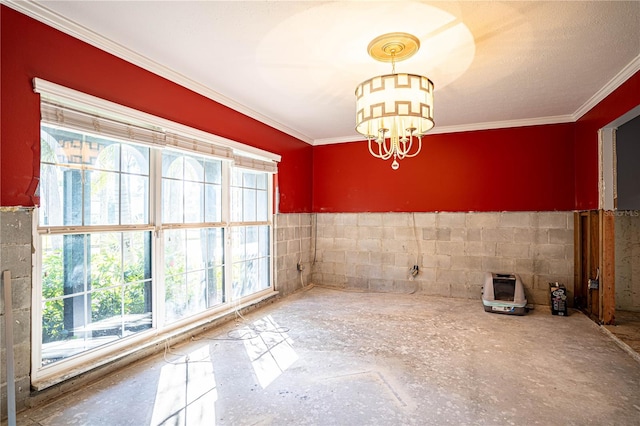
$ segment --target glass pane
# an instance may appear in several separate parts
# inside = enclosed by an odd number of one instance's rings
[[[204,311],[206,308],[206,284],[205,271],[201,270],[202,271],[191,272],[187,274],[186,279],[187,299],[188,297],[187,310],[184,314],[191,315]]]
[[[246,262],[238,262],[233,264],[232,271],[232,275],[233,279],[232,288],[233,299],[235,300],[243,296],[243,287],[245,282],[246,272]]]
[[[41,163],[47,163],[54,164],[62,161],[64,156],[62,150],[62,145],[58,141],[57,135],[58,129],[53,128],[42,125],[41,128]],[[80,135],[74,133],[75,138],[79,139]],[[59,154],[61,158],[60,161],[58,158]]]
[[[83,338],[85,329],[85,295],[79,295],[77,296],[43,302],[42,329],[42,343],[60,342],[73,339]],[[56,345],[47,354],[46,347],[43,347],[43,365],[67,357],[84,350],[84,347],[75,345],[69,346]]]
[[[59,164],[82,164],[82,143],[84,136],[77,132],[52,127],[42,126],[41,141],[49,147],[41,153],[41,158],[51,162],[55,162]],[[55,161],[50,160],[55,159]]]
[[[223,248],[224,243],[223,236],[223,228],[208,228],[206,233],[208,242],[207,241],[208,249],[207,262],[207,266],[217,265],[221,265],[224,263]]]
[[[42,366],[72,356],[115,340],[120,336],[121,320],[116,317],[109,316],[109,303],[101,301],[112,297],[101,293],[112,293],[113,292],[102,292],[94,297],[94,305],[92,311],[87,310],[87,299],[85,295],[80,295],[43,303],[43,329]],[[103,320],[87,323],[87,320],[91,321],[92,312],[97,313],[100,306],[104,306]]]
[[[166,290],[165,299],[167,321],[174,321],[201,312],[210,307],[220,303],[224,300],[223,285],[223,269],[221,265],[223,260],[223,232],[221,228],[204,228],[200,229],[176,230],[165,231],[165,286]]]
[[[85,291],[88,278],[88,272],[86,268],[86,246],[88,246],[89,235],[81,234],[75,235],[66,235],[62,236],[63,240],[62,249],[63,289],[64,295],[69,295]]]
[[[269,256],[270,252],[269,226],[260,226],[259,229],[259,257]]]
[[[95,171],[87,170],[86,175],[84,193],[84,209],[85,225],[110,225],[119,224],[120,196],[120,173],[101,171]]]
[[[162,176],[172,178],[179,179],[183,179],[183,157],[181,154],[170,152],[163,152],[162,157]]]
[[[205,182],[210,183],[222,184],[222,161],[207,160],[205,164]]]
[[[250,226],[248,227],[236,227],[232,229],[233,259],[232,275],[233,281],[232,287],[234,298],[242,297],[270,287],[270,247],[269,238],[270,226]]]
[[[70,335],[69,330],[65,330],[65,321],[64,323],[65,313],[64,308],[66,299],[54,299],[56,300],[44,301],[42,309],[42,343],[46,343],[64,340]]]
[[[146,281],[129,285],[125,287],[124,294],[125,335],[145,330],[151,328],[152,324],[151,305],[151,281]]]
[[[123,144],[122,147],[121,168],[122,172],[144,175],[149,175],[149,158],[150,152],[149,148],[140,146]]]
[[[235,187],[241,187],[242,185],[242,171],[238,169],[233,169],[231,173],[231,185]]]
[[[90,164],[94,166],[94,168],[103,170],[118,171],[120,168],[120,143],[87,135],[83,145],[82,155],[84,164]]]
[[[123,272],[124,282],[128,283],[145,280],[151,278],[151,232],[127,232],[122,234],[122,244]]]
[[[268,199],[266,191],[257,191],[257,204],[256,221],[268,221]]]
[[[224,268],[221,266],[213,268],[209,268],[206,270],[207,278],[207,306],[212,307],[224,302],[224,293],[223,278]]]
[[[257,183],[257,179],[255,174],[250,172],[244,172],[243,175],[243,186],[246,188],[256,188]]]
[[[243,221],[247,222],[252,221],[256,221],[257,216],[256,195],[256,190],[252,189],[243,189]]]
[[[185,234],[185,230],[164,230],[165,262],[165,275],[175,275],[184,274],[186,270]]]
[[[123,333],[122,326],[122,287],[113,289],[109,289],[92,292],[90,296],[91,302],[91,324],[90,329],[92,338],[111,336],[122,337]]]
[[[241,222],[243,217],[242,206],[243,206],[242,197],[242,189],[233,187],[231,189],[231,220],[234,222]]]
[[[259,252],[258,227],[253,226],[246,228],[245,251],[245,255],[247,259],[253,259],[259,257]]]
[[[266,190],[268,189],[268,179],[269,175],[266,173],[259,173],[261,174],[256,174],[256,179],[257,179],[256,183],[256,187],[259,189]]]
[[[149,186],[149,178],[146,176],[123,174],[121,176],[121,224],[145,224],[149,223],[148,212]]]
[[[43,163],[41,163],[40,174],[40,184],[39,188],[40,196],[39,223],[43,226],[59,226],[63,224],[63,182],[62,178],[64,169],[59,167]]]
[[[248,295],[253,293],[259,290],[259,261],[256,259],[245,262],[246,266],[245,269],[246,273],[245,278],[243,285],[242,296]]]
[[[90,266],[91,288],[93,289],[117,286],[122,284],[121,243],[121,233],[101,233],[101,234],[91,234],[90,257]]]
[[[42,236],[42,295],[43,299],[50,299],[64,296],[64,273],[63,250],[63,236],[57,235],[55,236]]]
[[[187,271],[201,270],[205,268],[205,260],[207,256],[206,235],[201,234],[206,234],[206,230],[194,229],[196,230],[187,230],[186,233],[187,239],[186,243],[187,263]]]
[[[205,222],[221,222],[221,188],[219,185],[205,184]]]
[[[83,204],[82,200],[83,184],[83,178],[82,171],[77,169],[61,168],[62,202],[62,211],[63,225],[82,225],[82,212]]]
[[[270,285],[270,262],[268,257],[264,257],[259,260],[259,283],[258,290],[262,290],[268,288]]]
[[[165,275],[165,314],[167,322],[171,322],[182,318],[186,310],[187,305],[187,301],[185,285],[185,274],[179,274],[177,275]]]
[[[185,223],[199,223],[203,222],[204,216],[204,184],[200,183],[185,181],[184,183],[185,209]]]
[[[232,253],[232,262],[235,263],[243,261],[245,258],[245,227],[235,227],[231,229]]]
[[[183,182],[174,180],[163,179],[162,184],[163,190],[162,194],[163,198],[162,202],[163,206],[162,213],[162,221],[165,223],[183,223]]]
[[[204,181],[204,160],[202,159],[189,156],[184,156],[184,179],[189,181],[202,182]]]

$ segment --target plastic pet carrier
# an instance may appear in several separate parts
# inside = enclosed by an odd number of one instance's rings
[[[491,273],[486,273],[482,294],[482,301],[486,312],[516,315],[524,315],[527,311],[526,307],[527,303],[522,283],[518,275],[514,274]]]

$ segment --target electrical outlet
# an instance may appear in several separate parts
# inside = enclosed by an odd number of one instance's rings
[[[416,263],[410,270],[411,275],[412,277],[416,277],[418,275],[419,271],[419,267]]]

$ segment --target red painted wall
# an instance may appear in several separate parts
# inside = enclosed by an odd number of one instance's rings
[[[575,155],[576,180],[575,185],[575,209],[580,210],[598,209],[598,130],[629,111],[640,104],[640,72],[636,72],[633,76],[620,86],[611,94],[593,108],[576,122]]]
[[[313,210],[319,212],[501,211],[531,211],[572,210],[574,203],[574,158],[573,139],[574,124],[564,124],[445,134],[428,136],[424,139],[422,151],[417,157],[400,161],[400,168],[396,171],[391,170],[391,162],[373,158],[369,153],[366,141],[314,147],[314,187]]]
[[[39,173],[39,96],[32,91],[32,78],[39,77],[96,96],[281,155],[278,180],[281,212],[452,211],[562,210],[597,208],[597,130],[640,103],[640,72],[635,75],[583,117],[577,123],[426,136],[423,151],[417,158],[403,160],[398,171],[392,171],[389,163],[371,157],[364,142],[314,147],[188,90],[178,85],[51,28],[4,6],[0,6],[0,43],[2,68],[0,90],[0,206],[32,206],[38,202],[34,195]]]
[[[180,86],[67,35],[2,5],[0,6],[1,56],[0,170],[2,183],[0,205],[5,206],[32,206],[38,202],[34,195],[39,173],[39,96],[32,91],[32,78],[38,77],[86,93],[252,146],[282,155],[278,177],[281,212],[307,212],[311,211],[312,146]]]

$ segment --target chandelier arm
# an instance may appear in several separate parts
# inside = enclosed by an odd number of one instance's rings
[[[370,154],[376,158],[383,159],[384,159],[381,152],[377,154],[373,151],[372,146],[372,140],[374,139],[368,138],[368,146]],[[379,146],[379,150],[380,152],[380,148]]]
[[[410,156],[409,154],[413,145],[413,137],[410,133],[407,143],[404,144],[404,148],[402,154],[403,154],[402,157],[403,158]]]
[[[418,147],[415,153],[411,154],[406,154],[405,156],[406,158],[410,158],[414,157],[418,154],[420,153],[422,146],[422,137],[420,136],[417,137],[418,141]]]
[[[386,160],[390,158],[391,158],[392,155],[394,155],[394,152],[390,150],[387,150],[385,146],[385,150],[383,154],[382,151],[379,158],[384,159],[382,160]]]
[[[380,142],[379,147],[380,158],[384,160],[390,159],[394,152],[393,145],[390,137],[389,140],[389,145],[387,145],[387,140],[388,139],[384,138],[384,132],[383,135],[382,142]]]

